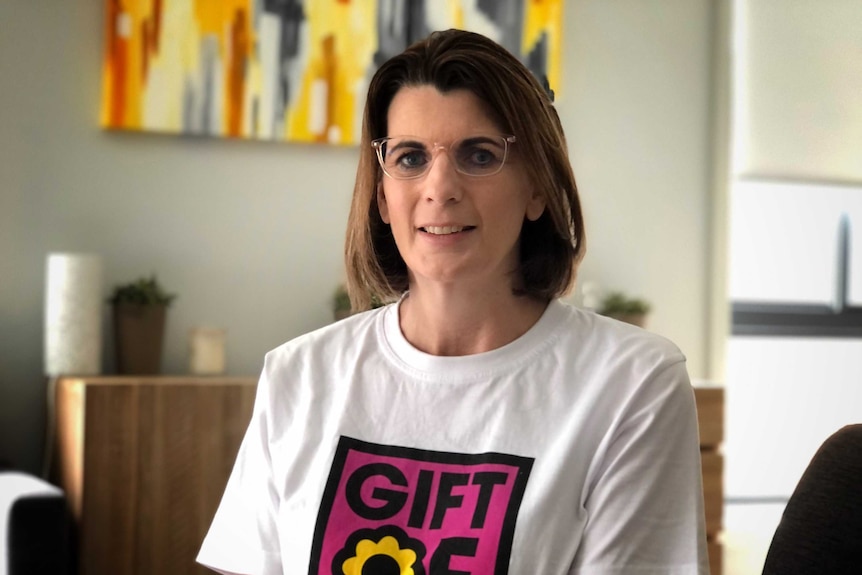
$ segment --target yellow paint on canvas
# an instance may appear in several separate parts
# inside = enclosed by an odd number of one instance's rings
[[[451,28],[463,29],[465,25],[465,16],[463,6],[459,0],[449,0],[453,16]]]
[[[143,22],[150,12],[148,0],[126,0],[120,3],[121,12],[114,24],[125,41],[127,50],[125,61],[126,72],[124,82],[124,87],[126,95],[122,121],[124,127],[141,127],[142,108],[141,95],[144,81],[141,66],[144,51],[142,31]]]
[[[561,70],[560,61],[562,34],[563,0],[526,0],[525,7],[521,51],[526,54],[532,49],[543,33],[547,33],[549,54],[548,63],[548,79],[551,87],[559,96],[561,85]]]
[[[230,133],[243,137],[261,137],[258,115],[265,88],[270,102],[277,72],[263,69],[257,48],[259,31],[254,28],[254,0],[160,0],[160,21],[156,21],[157,0],[107,0],[106,55],[103,65],[102,120],[103,126],[175,132],[200,129],[205,116],[207,133],[224,135]],[[305,0],[299,57],[292,64],[300,80],[286,111],[283,125],[275,134],[285,140],[326,142],[347,144],[357,141],[361,111],[377,45],[377,3],[373,0]],[[561,73],[560,60],[563,0],[525,0],[522,27],[522,51],[529,52],[543,33],[547,33],[549,78],[552,87],[559,92]],[[464,28],[469,16],[463,0],[434,0],[426,16],[432,19],[435,27]],[[237,13],[245,14],[241,29],[236,29]]]
[[[376,41],[376,3],[367,1],[315,0],[306,5],[308,32],[308,47],[307,64],[297,102],[292,106],[287,119],[285,136],[289,139],[338,143],[347,143],[357,140],[354,131],[354,112],[357,98],[364,98],[366,94],[357,92],[357,87],[362,86],[377,46]],[[326,123],[323,132],[318,132],[312,124],[321,112],[319,106],[325,107]],[[319,101],[316,97],[315,87],[321,87],[321,82],[325,83],[329,101]]]
[[[248,124],[245,117],[248,113],[247,99],[249,92],[246,82],[248,66],[254,57],[254,48],[256,41],[251,0],[196,0],[195,9],[197,20],[203,35],[211,34],[218,38],[219,52],[223,72],[221,91],[223,96],[222,121],[228,129],[233,117],[238,122],[239,130],[236,135],[242,135],[243,126]],[[237,38],[244,39],[245,43],[237,46]],[[242,98],[242,103],[232,100],[232,98]],[[240,26],[235,28],[239,20]]]
[[[200,44],[200,33],[194,14],[194,0],[172,0],[163,3],[161,24],[162,32],[159,41],[159,52],[152,57],[148,81],[143,94],[143,120],[146,127],[162,131],[181,131],[183,127],[184,98],[187,78],[196,70],[200,60],[199,48]]]
[[[194,0],[195,16],[202,34],[214,34],[220,38],[223,44],[226,32],[238,11],[246,12],[249,16],[253,16],[252,5],[252,0]],[[254,31],[251,24],[251,17],[248,21],[248,33],[253,35]],[[170,3],[175,0],[165,0]]]
[[[441,29],[447,29],[451,28],[464,29],[466,20],[463,4],[464,0],[435,0],[433,5],[426,4],[425,9],[425,16],[430,19],[429,23],[432,28]],[[429,11],[434,13],[429,15]]]
[[[154,99],[167,101],[168,91],[174,91],[181,80],[176,78],[178,72],[172,70],[176,64],[176,54],[171,48],[171,43],[176,37],[176,33],[171,34],[169,16],[174,9],[182,7],[181,1],[164,2],[158,53],[148,50],[144,33],[144,26],[154,26],[154,6],[152,0],[119,0],[117,4],[118,13],[116,19],[108,24],[119,37],[125,48],[125,53],[111,53],[106,59],[104,71],[102,117],[103,124],[110,127],[172,129],[180,125],[180,120],[171,121],[171,110],[159,111],[153,123],[153,112],[159,108],[153,103]],[[124,94],[122,116],[117,122],[111,123],[109,106],[117,90]],[[108,65],[110,60],[116,68],[123,70],[123,77],[115,75],[115,70]],[[189,26],[188,20],[180,23],[180,30],[186,31]]]

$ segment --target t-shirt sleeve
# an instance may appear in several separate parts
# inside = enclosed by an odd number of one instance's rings
[[[583,501],[588,519],[572,573],[580,575],[630,574],[635,575],[704,575],[708,573],[698,430],[694,393],[682,359],[658,371],[629,397],[612,426],[602,451],[591,467]]]
[[[197,562],[215,571],[228,575],[282,575],[276,523],[279,501],[272,477],[272,469],[268,441],[269,394],[270,388],[265,373],[259,381],[252,418],[241,444],[234,467],[230,476],[219,506],[197,557]]]

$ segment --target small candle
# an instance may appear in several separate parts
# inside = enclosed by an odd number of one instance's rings
[[[225,346],[226,334],[224,329],[214,328],[196,328],[191,330],[190,337],[190,360],[189,369],[192,374],[203,375],[215,375],[224,374],[226,365],[225,356]]]

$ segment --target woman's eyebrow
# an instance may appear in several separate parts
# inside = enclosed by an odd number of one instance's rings
[[[473,143],[495,143],[498,139],[490,136],[480,135],[468,137],[461,139],[462,143],[472,144]]]
[[[395,146],[390,149],[395,150],[402,148],[425,148],[428,146],[423,142],[416,139],[401,139]]]

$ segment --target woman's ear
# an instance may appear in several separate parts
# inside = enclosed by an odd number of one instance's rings
[[[538,220],[544,212],[546,205],[545,198],[538,192],[534,191],[528,202],[526,209],[526,218],[530,221],[534,221]]]
[[[388,206],[383,188],[383,184],[382,181],[377,183],[376,201],[377,199],[378,208],[382,221],[387,224],[390,224],[390,220],[388,210]]]

